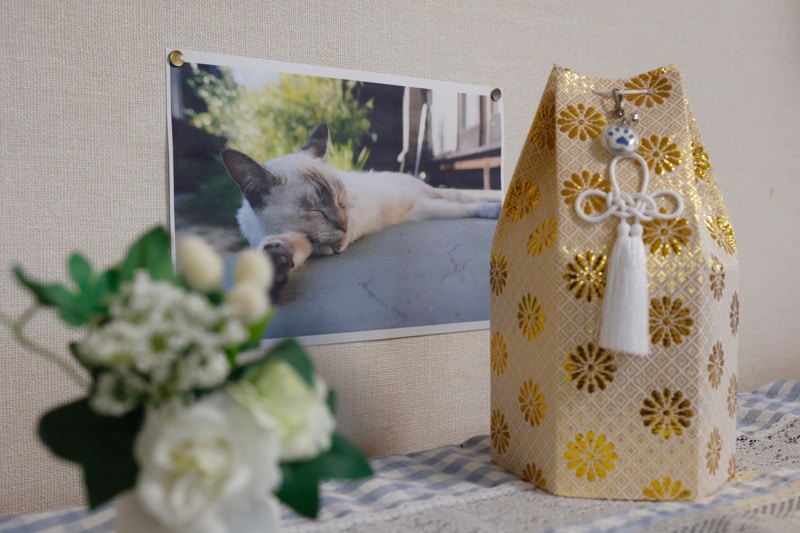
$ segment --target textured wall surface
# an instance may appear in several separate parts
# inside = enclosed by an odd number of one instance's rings
[[[64,261],[69,251],[82,251],[103,267],[118,259],[134,235],[168,219],[164,50],[178,48],[500,87],[504,90],[506,175],[511,174],[553,62],[597,77],[620,78],[672,63],[678,66],[736,230],[740,264],[740,384],[744,391],[777,378],[800,378],[800,365],[796,340],[800,295],[795,265],[800,264],[800,224],[797,125],[800,121],[800,4],[792,0],[729,0],[652,2],[530,1],[316,1],[174,0],[170,2],[0,0],[0,133],[0,223],[3,227],[0,260],[0,310],[20,315],[31,302],[11,279],[10,266],[21,263],[34,278],[66,280]],[[424,448],[488,432],[488,331],[316,347],[311,350],[321,371],[340,395],[340,428],[371,454]],[[51,458],[35,439],[36,420],[43,411],[80,393],[58,369],[27,354],[2,330],[0,348],[0,515],[80,504],[83,500],[78,471]],[[43,314],[28,329],[45,346],[61,352],[73,333]]]

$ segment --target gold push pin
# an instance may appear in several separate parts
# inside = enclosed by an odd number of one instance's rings
[[[170,64],[174,67],[181,67],[185,61],[184,56],[182,52],[178,50],[174,50],[169,53],[168,57]]]

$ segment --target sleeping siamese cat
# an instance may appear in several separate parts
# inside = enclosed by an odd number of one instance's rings
[[[243,193],[243,203],[237,214],[239,226],[250,245],[267,253],[275,265],[275,282],[270,294],[275,302],[288,281],[290,272],[301,265],[312,255],[328,255],[341,253],[353,242],[364,235],[376,232],[388,226],[408,221],[470,217],[497,218],[501,203],[479,201],[467,194],[455,190],[434,188],[410,175],[391,172],[346,172],[334,168],[327,163],[329,132],[326,124],[317,127],[304,147],[298,152],[271,160],[262,166],[244,153],[229,149],[222,150],[221,156],[228,171]]]

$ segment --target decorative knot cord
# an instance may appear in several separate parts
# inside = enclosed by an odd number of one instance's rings
[[[595,189],[587,189],[579,194],[574,205],[576,212],[581,219],[591,223],[599,223],[613,216],[618,218],[617,237],[610,256],[604,297],[599,344],[606,349],[646,357],[649,353],[649,307],[648,282],[645,247],[642,238],[641,222],[657,219],[669,220],[678,217],[682,213],[684,205],[681,196],[673,190],[658,190],[648,195],[649,175],[647,164],[641,156],[635,153],[615,156],[609,167],[609,179],[613,189],[608,193]],[[629,194],[620,190],[616,176],[616,166],[619,161],[626,158],[636,160],[643,172],[640,190]],[[583,209],[584,202],[593,197],[599,197],[605,199],[606,209],[598,215],[587,214]],[[655,203],[658,197],[671,198],[676,206],[672,212],[662,212]]]

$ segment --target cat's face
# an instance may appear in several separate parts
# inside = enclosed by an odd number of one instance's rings
[[[335,252],[343,240],[347,229],[347,196],[343,185],[326,161],[328,138],[328,127],[323,124],[317,128],[305,146],[298,152],[271,160],[262,166],[245,154],[234,150],[223,150],[222,157],[229,172],[242,191],[244,198],[269,233],[276,234],[293,231],[305,234],[316,249],[330,248]]]

